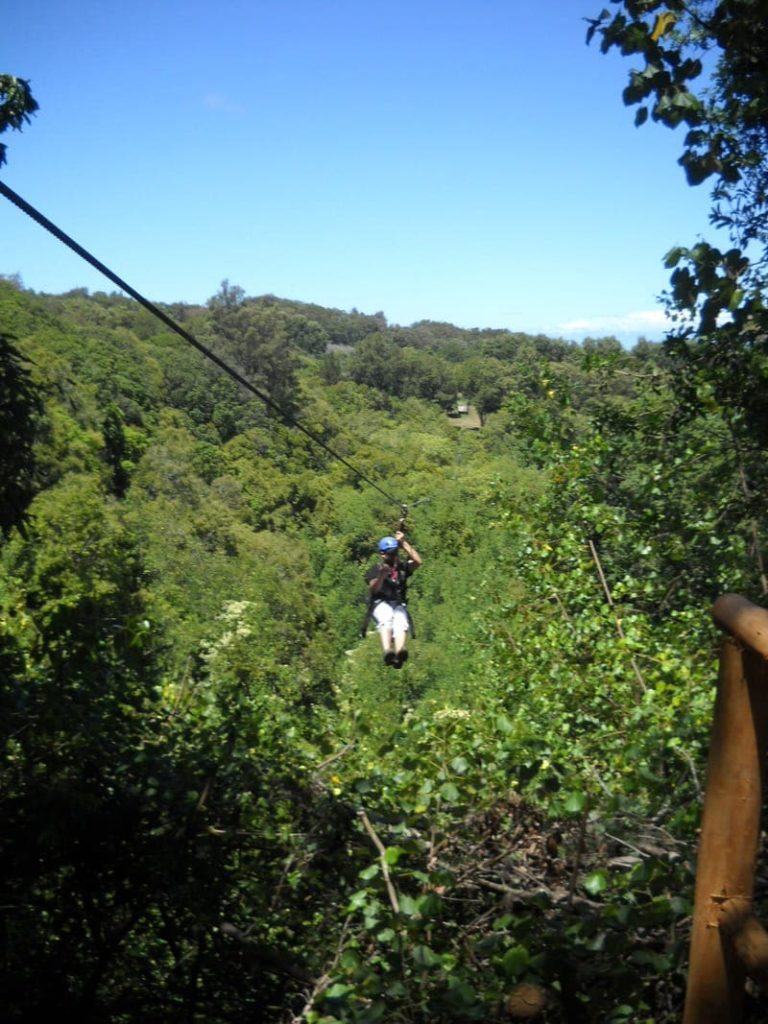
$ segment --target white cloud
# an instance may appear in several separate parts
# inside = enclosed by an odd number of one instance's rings
[[[206,93],[202,101],[204,107],[209,110],[215,111],[219,111],[230,114],[241,114],[245,112],[245,106],[231,100],[224,94],[216,92]]]
[[[642,311],[635,311],[614,315],[599,315],[577,319],[557,325],[557,329],[562,332],[593,332],[603,334],[619,333],[623,334],[634,333],[657,333],[666,331],[671,325],[664,311],[660,309]]]

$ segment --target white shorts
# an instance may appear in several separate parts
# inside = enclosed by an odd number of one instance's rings
[[[378,629],[391,628],[396,632],[407,632],[409,627],[409,623],[407,611],[404,605],[400,604],[394,606],[385,601],[379,601],[373,608],[373,616],[376,621]]]

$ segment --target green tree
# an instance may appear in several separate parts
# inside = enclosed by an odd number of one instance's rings
[[[0,335],[0,434],[3,440],[0,462],[0,534],[7,533],[12,526],[20,523],[35,489],[35,466],[34,443],[42,410],[41,390],[34,382],[21,354],[6,336]]]
[[[405,396],[413,396],[437,403],[444,408],[449,408],[454,404],[456,397],[456,374],[452,366],[439,356],[431,352],[410,348],[403,348],[401,357],[402,391]]]
[[[29,81],[9,74],[0,74],[0,134],[8,129],[21,130],[25,123],[29,123],[32,115],[38,110],[38,105],[31,93]],[[6,163],[6,154],[7,148],[4,144],[0,143],[0,166]]]
[[[311,355],[320,355],[325,352],[329,338],[323,327],[315,321],[300,315],[294,314],[285,316],[285,331],[289,344]]]
[[[271,398],[286,410],[294,409],[297,397],[297,372],[299,364],[298,353],[290,338],[287,319],[278,309],[261,306],[228,294],[221,302],[216,296],[211,306],[212,329],[218,345],[225,354],[236,361],[246,376],[269,394]],[[311,330],[308,337],[312,338]]]
[[[319,364],[319,373],[323,382],[328,385],[333,385],[339,383],[343,375],[342,362],[337,352],[331,351],[324,354]]]
[[[358,344],[350,358],[348,368],[351,379],[357,383],[366,385],[396,396],[402,394],[402,349],[385,334],[378,332],[369,335]]]
[[[129,478],[126,464],[128,451],[126,442],[124,418],[116,405],[112,404],[107,408],[103,429],[105,458],[111,470],[113,492],[118,499],[123,497],[128,486]]]
[[[681,382],[687,404],[700,409],[714,399],[732,411],[734,426],[768,444],[768,402],[768,315],[765,308],[768,226],[768,21],[763,0],[620,0],[614,13],[606,9],[590,23],[588,39],[598,34],[603,53],[614,48],[640,58],[641,66],[632,70],[623,96],[625,104],[638,106],[635,121],[638,125],[650,118],[671,128],[686,127],[680,161],[692,186],[712,179],[711,223],[728,231],[733,246],[725,251],[707,242],[671,249],[665,263],[673,271],[668,302],[678,323],[669,341],[684,371]]]
[[[462,364],[458,374],[459,387],[476,407],[482,424],[488,414],[500,409],[506,390],[505,379],[507,375],[506,367],[498,359],[472,357]]]

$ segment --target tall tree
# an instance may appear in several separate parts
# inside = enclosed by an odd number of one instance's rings
[[[733,411],[734,421],[762,444],[768,443],[768,416],[765,399],[768,382],[768,319],[764,303],[768,273],[768,4],[763,0],[615,0],[616,12],[605,9],[589,23],[588,42],[597,33],[604,53],[616,48],[623,54],[641,57],[642,66],[631,70],[623,96],[625,104],[638,107],[634,122],[640,126],[649,118],[671,128],[686,127],[680,163],[691,185],[712,182],[711,223],[727,232],[732,246],[725,251],[705,241],[669,251],[665,263],[672,271],[668,304],[676,324],[668,342],[686,369],[681,380],[691,407],[714,400]]]
[[[33,494],[34,459],[33,446],[36,422],[42,407],[40,394],[19,352],[8,337],[0,334],[0,435],[3,439],[3,453],[0,457],[0,534],[7,532],[11,526],[19,523]],[[9,74],[0,74],[0,135],[8,129],[21,130],[38,108],[28,81]],[[6,163],[6,146],[0,143],[0,166]]]
[[[492,358],[481,358],[473,357],[463,363],[459,372],[459,383],[476,408],[482,424],[488,414],[499,409],[505,394],[505,367],[500,361]]]
[[[213,328],[219,347],[240,366],[246,376],[269,393],[272,398],[286,410],[295,409],[297,389],[296,373],[299,363],[298,354],[291,340],[287,316],[276,307],[266,307],[244,297],[242,289],[231,287],[225,281],[220,292],[209,303]]]
[[[401,349],[385,334],[376,332],[363,339],[356,347],[350,359],[349,370],[351,378],[357,383],[362,384],[399,396],[402,391],[402,358]]]
[[[104,446],[105,458],[111,470],[112,480],[112,490],[116,497],[123,498],[128,485],[128,474],[125,464],[127,457],[127,447],[125,435],[125,421],[120,409],[112,402],[106,412],[103,427]]]
[[[42,405],[40,392],[19,352],[7,337],[0,335],[0,435],[3,439],[0,457],[0,534],[7,533],[11,526],[19,524],[26,508],[34,493],[34,459],[33,446]]]

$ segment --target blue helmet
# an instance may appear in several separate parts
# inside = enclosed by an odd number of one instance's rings
[[[378,548],[379,552],[384,553],[390,552],[399,549],[399,543],[395,537],[388,536],[381,539],[378,544]]]

